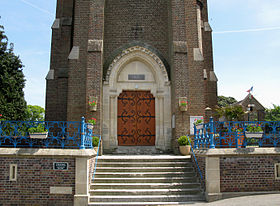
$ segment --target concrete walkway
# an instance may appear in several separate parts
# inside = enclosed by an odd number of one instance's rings
[[[268,195],[262,195],[248,196],[233,198],[217,201],[209,203],[191,203],[186,205],[191,206],[280,206],[280,194],[270,194]]]

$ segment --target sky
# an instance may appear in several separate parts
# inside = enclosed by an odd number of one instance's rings
[[[218,79],[218,95],[231,96],[241,101],[247,94],[247,90],[254,86],[253,94],[266,108],[272,108],[273,104],[280,105],[280,68],[279,63],[280,55],[280,0],[208,0],[209,22],[213,30],[213,39],[214,69]],[[46,83],[45,78],[49,70],[51,37],[51,26],[55,18],[55,14],[56,0],[0,0],[1,4],[0,11],[0,25],[5,26],[5,32],[9,39],[9,42],[14,43],[14,51],[20,58],[25,66],[23,70],[26,78],[25,97],[28,104],[33,105],[45,106],[45,87]]]

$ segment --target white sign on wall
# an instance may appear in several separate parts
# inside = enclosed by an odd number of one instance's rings
[[[197,120],[203,119],[203,116],[190,116],[190,134],[193,135],[194,135],[194,122]]]

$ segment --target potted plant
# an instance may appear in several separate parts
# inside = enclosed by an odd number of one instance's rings
[[[180,99],[179,104],[180,111],[183,111],[184,112],[188,110],[188,102],[185,100],[181,100]]]
[[[96,118],[92,118],[87,121],[89,124],[87,126],[88,129],[93,129],[93,127],[96,123]]]
[[[191,141],[189,137],[187,136],[182,136],[178,139],[179,149],[181,154],[184,155],[189,155],[190,153],[191,145]]]
[[[92,139],[92,144],[95,151],[97,152],[98,150],[99,138],[95,136],[93,136]]]
[[[48,131],[46,130],[44,125],[42,124],[37,125],[39,126],[33,127],[28,128],[28,130],[30,138],[39,139],[46,139],[48,136]]]
[[[194,120],[194,124],[196,127],[196,129],[203,129],[203,117],[200,119],[196,119]]]
[[[262,138],[263,134],[263,129],[262,131],[261,125],[251,125],[247,126],[245,133],[246,137],[249,138]]]
[[[89,106],[89,110],[92,111],[96,111],[97,109],[97,104],[96,100],[93,100],[88,102]]]

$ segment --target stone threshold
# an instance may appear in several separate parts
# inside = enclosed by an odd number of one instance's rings
[[[192,157],[189,155],[185,156],[175,155],[164,155],[160,154],[156,155],[157,154],[151,155],[113,155],[109,154],[109,155],[106,154],[101,156],[100,155],[99,159],[117,159],[115,160],[122,159],[189,159]]]

